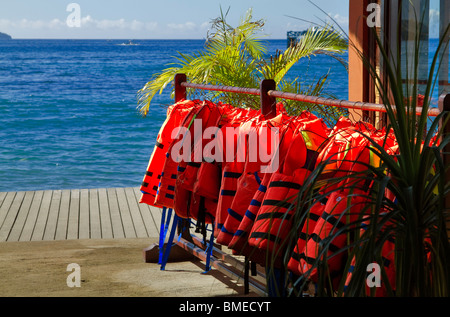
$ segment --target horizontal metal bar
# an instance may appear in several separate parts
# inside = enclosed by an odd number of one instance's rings
[[[180,85],[187,88],[190,88],[215,91],[229,92],[246,94],[255,95],[260,95],[260,89],[248,88],[239,87],[227,86],[210,85],[204,84],[197,84],[184,82]]]
[[[277,98],[293,100],[297,101],[331,106],[350,109],[356,109],[360,110],[369,111],[386,112],[386,108],[383,104],[378,104],[362,102],[352,102],[352,101],[327,98],[311,96],[304,95],[270,90],[268,93],[269,95]],[[437,108],[432,108],[428,110],[428,116],[437,116],[442,112]],[[416,109],[416,114],[419,115],[422,113],[422,108],[418,107]],[[392,107],[395,112],[395,106],[392,106]]]
[[[383,104],[379,104],[363,102],[355,102],[351,101],[311,96],[291,93],[273,90],[269,90],[268,95],[272,97],[310,103],[337,107],[341,108],[354,109],[366,111],[386,112],[386,108]],[[183,82],[182,81],[181,86],[188,88],[206,90],[228,92],[255,95],[261,95],[260,89],[218,85],[198,84]],[[428,116],[433,117],[437,116],[442,112],[437,108],[430,108],[428,111]],[[419,115],[422,113],[422,108],[418,107],[416,109],[416,114]],[[395,106],[392,106],[392,107],[395,112]]]

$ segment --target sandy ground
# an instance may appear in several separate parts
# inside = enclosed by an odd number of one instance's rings
[[[16,242],[5,242],[0,244],[0,297],[166,297],[197,297],[244,296],[242,284],[238,284],[214,269],[204,274],[204,264],[196,259],[168,263],[165,270],[161,271],[158,263],[145,263],[143,250],[148,247],[158,239],[80,240]],[[73,262],[79,265],[81,282],[80,287],[69,287],[67,281],[76,281],[72,276],[73,270],[67,271],[67,266]]]

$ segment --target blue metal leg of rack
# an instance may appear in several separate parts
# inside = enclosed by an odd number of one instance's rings
[[[171,248],[173,244],[174,236],[175,238],[175,233],[177,230],[177,226],[179,218],[175,213],[173,220],[172,227],[166,247],[164,250],[163,259],[162,257],[161,266],[160,270],[165,270],[165,267],[168,260]]]

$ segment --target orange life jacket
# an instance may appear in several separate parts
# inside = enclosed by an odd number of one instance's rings
[[[293,273],[299,276],[304,273],[299,267],[300,263],[300,259],[307,261],[306,256],[303,252],[307,241],[314,231],[315,227],[323,212],[328,199],[325,195],[323,198],[312,203],[310,208],[305,216],[299,235],[297,243],[294,248],[290,259],[287,266],[288,270]]]
[[[384,263],[377,263],[378,265],[383,266],[389,283],[390,288],[395,292],[396,287],[395,258],[395,239],[392,237],[387,238],[382,247],[381,254],[382,259]],[[344,288],[344,295],[350,283],[352,276],[353,271],[357,260],[353,257],[346,278]],[[383,279],[381,279],[381,287],[375,287],[374,297],[384,297],[388,296],[388,292],[386,286],[383,282]],[[368,222],[364,222],[361,230],[361,234],[363,234],[369,224]],[[366,294],[369,296],[373,294],[371,289],[366,283]],[[380,279],[381,277],[381,271],[380,273]]]
[[[271,176],[275,170],[269,173],[264,173],[263,177],[257,177],[258,187],[249,203],[246,203],[247,208],[228,246],[236,255],[244,255],[249,256],[256,253],[255,248],[248,248],[248,236],[261,204],[268,186]],[[282,130],[281,140],[278,149],[278,156],[279,163],[283,161],[288,150],[295,132],[297,131],[297,118],[292,118],[294,119],[287,123],[286,128]]]
[[[326,139],[329,132],[322,119],[316,119],[303,122],[299,125],[299,131],[293,139],[281,170],[273,174],[270,181],[260,209],[251,230],[249,238],[249,245],[265,250],[277,257],[281,257],[284,249],[286,245],[283,241],[291,229],[292,217],[295,212],[294,200],[306,178],[307,178],[315,166],[319,148]]]
[[[251,201],[261,182],[267,172],[261,171],[261,168],[276,162],[263,162],[258,153],[272,154],[275,159],[277,159],[276,154],[280,145],[280,140],[285,131],[289,126],[285,120],[291,119],[283,113],[274,118],[269,120],[264,120],[257,122],[250,132],[254,134],[247,140],[246,161],[242,175],[237,180],[236,193],[228,210],[225,220],[217,237],[217,243],[224,245],[228,245],[231,241]],[[276,132],[278,140],[271,140],[269,130],[276,127]],[[261,141],[260,137],[265,138],[266,135],[268,140]],[[257,152],[252,154],[248,151]],[[261,137],[260,133],[265,135]],[[270,159],[269,157],[264,159]]]
[[[301,235],[297,245],[297,253],[303,245],[303,254],[294,254],[296,259],[300,259],[299,268],[296,272],[305,273],[311,268],[311,264],[318,259],[325,258],[320,253],[320,243],[323,239],[328,238],[341,227],[348,223],[355,221],[357,217],[361,217],[367,202],[367,195],[371,185],[370,178],[351,178],[350,175],[367,170],[369,165],[373,166],[380,162],[374,162],[373,158],[373,154],[370,149],[371,143],[360,132],[364,132],[380,145],[385,144],[383,135],[368,124],[356,124],[346,130],[346,136],[350,136],[346,147],[345,162],[346,168],[340,171],[343,173],[347,173],[347,177],[340,184],[346,186],[342,189],[331,193],[320,217],[315,224],[313,232],[303,229],[302,233],[309,232],[307,243]],[[332,278],[338,276],[342,271],[343,262],[346,252],[337,252],[344,247],[348,238],[346,234],[342,233],[333,238],[327,251],[326,257],[329,271]],[[317,280],[317,270],[314,269],[310,274],[311,280]],[[317,217],[319,213],[315,213],[314,216]],[[390,143],[386,142],[385,146]]]
[[[326,259],[330,277],[334,279],[337,275],[342,274],[342,269],[344,264],[345,256],[345,252],[339,252],[345,245],[347,241],[347,234],[343,233],[338,234],[338,231],[346,224],[355,221],[365,206],[365,200],[361,193],[356,193],[345,189],[340,191],[334,191],[328,199],[322,214],[318,220],[312,233],[310,234],[303,250],[303,255],[300,256],[299,270],[303,274],[307,273],[309,278],[314,282],[318,282],[317,267],[311,269],[316,261]],[[321,241],[325,239],[331,239],[328,244],[328,248],[326,251],[326,257],[322,254]]]
[[[193,218],[191,207],[191,204],[194,204],[192,195],[199,168],[200,168],[203,157],[203,149],[206,141],[203,137],[203,132],[209,127],[214,126],[217,122],[221,115],[220,107],[208,101],[205,101],[201,108],[199,108],[195,116],[196,123],[190,125],[188,131],[190,132],[183,142],[191,152],[187,160],[182,160],[178,163],[176,180],[175,184],[174,207],[175,211],[180,218]],[[196,155],[200,157],[195,157]]]
[[[198,219],[199,214],[204,213],[207,215],[200,215],[203,221],[210,223],[215,220],[218,200],[220,194],[220,190],[222,173],[222,159],[216,162],[216,158],[221,158],[223,149],[222,148],[214,148],[211,145],[210,154],[214,157],[205,157],[201,163],[197,173],[197,176],[193,186],[192,197],[190,208],[190,213],[194,219]],[[217,147],[223,145],[217,134],[225,124],[229,124],[237,119],[237,118],[246,116],[244,114],[254,113],[254,111],[232,107],[234,106],[219,103],[220,105],[221,114],[215,125],[216,131],[212,138],[218,142],[214,144]]]
[[[277,116],[284,119],[277,122],[283,126],[280,129],[280,143],[277,150],[278,160],[278,166],[271,165],[272,168],[270,172],[262,173],[257,177],[258,187],[253,196],[247,195],[247,201],[240,206],[247,208],[243,214],[240,222],[234,221],[233,228],[234,233],[232,238],[228,245],[234,255],[245,255],[248,260],[264,265],[266,261],[266,252],[254,247],[248,245],[248,236],[263,199],[272,174],[278,169],[283,161],[290,146],[293,137],[298,128],[298,122],[312,119],[316,117],[305,110],[301,115],[294,117]],[[239,205],[236,201],[242,201],[242,196],[239,189],[234,199],[232,209]],[[283,107],[276,105],[279,113],[286,114]],[[230,215],[227,219],[228,225],[230,225]]]
[[[140,188],[142,194],[139,202],[154,206],[158,206],[155,204],[155,200],[166,156],[167,150],[172,141],[171,133],[175,127],[179,126],[189,111],[196,105],[195,101],[182,101],[168,107],[167,116],[158,134],[154,148],[149,161],[147,169]]]
[[[245,137],[251,129],[261,117],[260,116],[253,118],[242,118],[243,122],[235,122],[222,127],[223,133],[222,132],[224,148],[227,150],[229,158],[225,157],[227,153],[224,153],[224,156],[222,166],[222,173],[220,193],[216,213],[214,236],[217,238],[228,215],[228,211],[236,194],[238,180],[241,176],[244,170],[245,164],[245,152],[246,150],[244,140],[245,142]],[[226,134],[226,128],[233,128],[238,129],[238,133],[231,138]],[[235,149],[234,150],[230,152],[231,149]],[[238,142],[242,142],[239,145]]]
[[[182,186],[191,193],[187,200],[188,204],[187,211],[190,218],[197,220],[197,228],[206,234],[204,224],[211,224],[215,222],[217,208],[221,182],[221,162],[217,162],[211,161],[211,158],[205,157],[199,165],[193,166],[188,165],[186,170],[190,167],[194,171],[190,173],[191,180],[187,182],[189,186]],[[214,112],[214,116],[210,116],[209,123],[205,124],[205,128],[211,127],[215,127],[218,132],[223,125],[236,121],[238,116],[243,118],[256,111],[236,108],[219,103],[217,108],[221,114]],[[211,140],[203,140],[202,151],[205,145]],[[219,150],[218,157],[224,149],[215,149]],[[222,144],[219,139],[215,146]],[[215,121],[215,125],[210,125]]]
[[[253,261],[261,263],[264,262],[260,259],[264,259],[264,254],[257,248],[248,245],[248,236],[260,207],[264,198],[272,173],[266,173],[261,181],[257,190],[253,196],[241,221],[238,228],[234,234],[232,239],[228,246],[232,251],[234,255],[244,255]]]
[[[178,134],[171,142],[165,154],[165,159],[161,175],[157,193],[155,199],[155,205],[158,206],[165,207],[173,209],[174,205],[175,192],[175,188],[177,173],[178,162],[175,161],[172,154],[174,152],[174,148],[178,143],[182,141],[184,135],[182,134],[183,130],[180,129]],[[201,108],[201,102],[197,101],[193,101],[195,105],[183,119],[183,121],[178,127],[187,129],[193,121],[195,119],[197,111]]]
[[[238,184],[238,180],[242,175],[244,171],[246,163],[245,161],[246,147],[246,143],[237,144],[239,140],[245,140],[245,135],[259,122],[265,120],[264,116],[259,111],[257,112],[251,110],[246,114],[242,113],[238,116],[235,116],[233,121],[222,127],[223,133],[222,132],[224,148],[230,148],[234,147],[234,153],[231,158],[223,156],[221,185],[219,198],[216,213],[214,237],[218,237],[228,216],[228,209],[230,208],[236,194]],[[239,128],[239,134],[234,136],[232,139],[228,139],[226,135],[226,129],[231,127],[232,128]],[[277,112],[282,114],[282,117],[287,116],[286,112],[281,102],[276,105]]]
[[[382,257],[383,263],[376,263],[383,266],[391,289],[395,292],[396,284],[395,259],[395,240],[392,236],[387,238],[382,247],[381,255]],[[398,145],[396,141],[395,136],[393,133],[386,134],[386,130],[382,130],[375,133],[378,138],[378,144],[384,146],[384,148],[388,154],[394,156],[398,154]],[[352,258],[350,267],[346,277],[344,289],[344,294],[350,282],[356,261],[356,259]],[[381,287],[376,287],[374,295],[376,297],[384,297],[388,295],[387,289],[382,280]],[[392,192],[386,189],[385,196],[387,200],[395,201],[395,197]],[[361,234],[363,234],[370,222],[365,221],[361,227]],[[378,158],[376,158],[370,163],[378,167],[380,163]],[[369,296],[373,294],[371,289],[366,284],[366,294]]]
[[[297,243],[292,251],[292,255],[288,263],[288,269],[295,274],[301,275],[305,272],[299,268],[300,260],[308,262],[313,262],[313,260],[306,257],[304,250],[307,241],[314,231],[316,225],[323,213],[330,194],[340,183],[327,183],[327,179],[342,177],[347,172],[348,164],[343,162],[347,160],[347,156],[354,125],[348,118],[342,117],[338,121],[329,135],[318,157],[316,165],[326,163],[323,173],[324,188],[321,188],[318,193],[321,198],[311,203],[304,220],[300,227]]]

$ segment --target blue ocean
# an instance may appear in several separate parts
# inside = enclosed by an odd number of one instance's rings
[[[192,53],[204,48],[204,40],[135,40],[136,45],[119,45],[129,41],[115,40],[13,40],[0,42],[0,191],[121,187],[137,187],[141,184],[159,129],[165,118],[165,107],[173,102],[170,88],[154,99],[150,114],[144,119],[137,110],[137,93],[153,75],[174,62],[179,53]],[[325,55],[298,63],[289,73],[290,78],[318,78],[329,71],[331,80],[326,90],[340,99],[347,99],[347,72],[341,64]],[[277,50],[286,48],[286,40],[268,40],[270,55]]]

